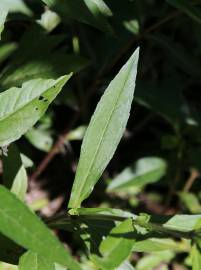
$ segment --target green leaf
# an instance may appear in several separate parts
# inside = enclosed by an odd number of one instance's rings
[[[172,217],[165,223],[164,223],[163,227],[168,228],[173,230],[177,230],[183,232],[188,232],[193,231],[198,221],[200,220],[201,216],[201,215],[176,215]]]
[[[110,84],[99,102],[85,134],[81,150],[80,158],[72,191],[69,204],[69,208],[77,208],[81,205],[82,201],[88,197],[92,191],[96,183],[99,179],[102,173],[111,159],[117,147],[125,129],[129,116],[132,101],[135,87],[135,82],[137,71],[139,52],[138,48],[122,69]]]
[[[42,151],[48,152],[51,148],[53,144],[53,140],[51,136],[46,131],[34,128],[31,128],[25,135],[29,142],[38,149]]]
[[[91,25],[105,32],[113,33],[113,31],[109,23],[108,22],[106,17],[112,15],[112,13],[109,8],[105,3],[103,0],[70,0],[61,2],[57,0],[41,0],[45,3],[58,13],[61,16],[64,21],[68,21],[69,18]]]
[[[166,0],[167,2],[176,8],[180,10],[186,14],[190,17],[197,22],[201,24],[201,13],[197,8],[193,6],[191,1],[181,0]]]
[[[32,160],[27,156],[21,153],[20,155],[21,157],[22,162],[25,168],[29,168],[33,166],[34,164]]]
[[[186,192],[180,192],[179,195],[179,197],[182,203],[191,213],[195,214],[199,214],[201,211],[201,205],[198,198],[197,197],[194,193]]]
[[[167,250],[180,251],[188,251],[189,245],[185,242],[177,242],[171,239],[165,238],[159,239],[161,238],[151,238],[143,240],[140,241],[136,241],[133,246],[133,251],[136,252],[144,252],[149,253],[163,251]]]
[[[0,263],[0,270],[18,270],[18,267],[14,265],[9,264],[1,262]]]
[[[17,47],[16,43],[6,43],[0,46],[0,63],[1,63],[5,60],[15,51]]]
[[[55,270],[68,270],[66,268],[60,265],[56,264],[55,265]]]
[[[54,263],[48,260],[47,260],[36,253],[31,251],[27,251],[20,259],[19,264],[19,270],[55,270]]]
[[[26,6],[23,0],[1,0],[0,3],[0,10],[5,9],[6,9],[10,12],[14,13],[16,12],[20,12],[24,14],[29,15],[29,16],[32,15],[32,11]]]
[[[191,254],[192,266],[192,270],[200,270],[201,264],[201,254],[200,250],[198,246],[194,244],[192,247]]]
[[[129,219],[119,224],[118,226],[111,230],[109,236],[104,239],[101,243],[99,248],[100,252],[103,257],[99,257],[95,255],[91,256],[92,260],[97,266],[104,270],[108,269],[114,269],[121,265],[129,256],[132,250],[133,245],[135,241],[134,236],[135,236],[134,231],[134,229],[132,223],[132,219]]]
[[[153,254],[145,256],[140,260],[138,262],[136,266],[136,270],[146,270],[155,269],[162,263],[168,262],[174,257],[174,253],[170,251],[164,251],[162,252],[157,252]]]
[[[1,83],[3,87],[10,87],[12,84],[17,86],[29,80],[34,79],[40,78],[47,79],[53,79],[57,78],[62,74],[70,72],[77,72],[88,64],[85,58],[77,56],[55,53],[48,58],[48,56],[40,57],[40,59],[36,57],[35,59],[30,59],[32,58],[26,60],[27,62],[17,68],[13,63],[6,70],[5,74],[3,74],[1,79]],[[15,62],[17,58],[16,57]]]
[[[155,157],[147,157],[145,158],[139,159],[134,165],[125,169],[118,175],[113,179],[109,185],[107,190],[108,192],[112,192],[116,190],[129,191],[130,188],[135,187],[142,187],[146,185],[147,184],[153,183],[159,180],[164,176],[166,172],[167,166],[166,162],[163,159]]]
[[[0,207],[0,232],[17,243],[25,248],[37,253],[47,259],[53,262],[56,262],[62,265],[66,266],[70,269],[75,270],[79,270],[81,269],[78,263],[75,261],[73,259],[68,252],[62,245],[53,235],[38,217],[13,194],[6,189],[2,186],[0,186],[0,205],[4,207]]]
[[[4,185],[20,198],[22,200],[24,200],[27,189],[28,182],[27,175],[24,165],[23,165],[21,157],[18,149],[16,145],[12,144],[9,148],[8,152],[8,156],[3,156],[3,181]]]
[[[8,12],[8,10],[6,9],[0,9],[0,41],[1,39],[1,33],[3,32],[4,28],[4,23],[5,23]]]
[[[0,146],[5,146],[18,139],[32,127],[41,117],[45,112],[50,104],[56,97],[61,90],[64,85],[68,80],[72,76],[71,75],[63,76],[56,80],[46,80],[38,79],[27,82],[23,84],[21,88],[12,88],[0,94],[0,105],[1,109],[0,116]]]
[[[67,140],[67,141],[82,140],[84,136],[86,130],[86,126],[80,126],[75,129],[69,132],[66,138]]]
[[[65,74],[71,73],[71,72],[75,73],[79,71],[88,65],[89,61],[85,58],[79,55],[77,55],[66,53],[67,49],[67,42],[64,35],[49,35],[45,34],[43,29],[38,25],[34,25],[25,32],[20,41],[18,48],[14,54],[12,55],[10,63],[3,70],[0,75],[0,84],[4,89],[15,86],[21,86],[22,83],[30,80],[39,78],[42,79],[56,79]]]
[[[50,10],[46,10],[41,16],[41,18],[38,22],[43,28],[47,30],[47,32],[51,32],[53,29],[57,27],[57,26],[60,22],[60,17],[54,12]]]

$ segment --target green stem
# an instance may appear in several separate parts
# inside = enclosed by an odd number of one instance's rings
[[[130,217],[126,217],[111,215],[100,215],[102,214],[96,215],[72,215],[62,214],[51,218],[45,220],[45,221],[49,227],[54,228],[58,228],[59,226],[60,225],[71,224],[76,221],[75,220],[79,223],[82,223],[87,220],[93,220],[114,221],[123,221],[129,218]],[[169,228],[164,227],[162,224],[158,224],[150,222],[143,221],[138,219],[133,219],[133,223],[134,227],[136,225],[144,228],[151,232],[159,233],[165,235],[163,236],[178,238],[192,239],[196,236],[196,232],[193,231],[185,232],[177,230],[173,230]]]

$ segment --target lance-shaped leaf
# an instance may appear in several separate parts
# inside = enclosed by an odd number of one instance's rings
[[[14,87],[0,94],[0,109],[1,107],[0,116],[0,146],[5,146],[18,139],[30,128],[38,121],[45,112],[50,104],[55,98],[61,90],[64,85],[71,76],[71,75],[63,76],[56,80],[48,80],[38,79],[29,81],[23,84],[21,88]]]
[[[117,147],[125,129],[129,116],[134,93],[136,76],[137,72],[137,67],[139,55],[139,50],[137,49],[110,84],[99,102],[85,134],[81,150],[80,158],[73,187],[69,204],[69,208],[78,208],[83,200],[87,198],[92,191],[94,186],[100,177],[102,173],[111,159]]]
[[[79,265],[71,256],[68,252],[39,218],[24,204],[12,193],[2,186],[0,186],[0,232],[17,243],[25,248],[37,253],[44,258],[53,262],[56,262],[67,267],[71,270],[79,270],[81,269]]]
[[[28,270],[26,269],[33,270],[55,270],[54,263],[50,262],[52,261],[47,260],[36,253],[31,251],[27,251],[20,259],[19,264],[19,270]]]

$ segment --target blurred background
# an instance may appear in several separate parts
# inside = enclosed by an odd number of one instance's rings
[[[50,217],[66,209],[74,177],[84,133],[98,101],[109,83],[136,48],[140,46],[140,59],[134,100],[128,125],[122,140],[113,158],[93,192],[92,196],[84,202],[84,207],[108,207],[128,210],[135,214],[141,213],[174,215],[179,213],[186,214],[201,214],[201,61],[201,1],[163,0],[106,0],[102,1],[72,0],[65,1],[49,0],[23,0],[0,0],[0,9],[7,7],[9,11],[0,43],[0,92],[15,86],[20,86],[26,81],[36,78],[54,78],[73,72],[74,76],[63,90],[46,114],[17,144],[29,177],[29,187],[26,200],[30,207],[44,217]],[[133,254],[137,270],[164,269],[190,269],[187,257],[188,243],[185,248],[176,251],[176,255],[170,252],[153,255]],[[58,232],[62,240],[73,237],[68,232]],[[74,239],[74,249],[79,252],[80,243],[78,239]],[[2,166],[0,166],[0,181],[2,181]]]

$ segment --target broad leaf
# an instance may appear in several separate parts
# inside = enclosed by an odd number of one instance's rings
[[[20,259],[19,264],[19,270],[55,270],[54,263],[48,260],[47,260],[36,253],[31,251],[29,251],[23,255]]]
[[[48,260],[59,263],[60,264],[66,266],[70,269],[75,270],[79,270],[81,269],[78,263],[75,261],[73,259],[68,252],[62,245],[53,235],[38,217],[27,207],[13,194],[6,189],[2,186],[0,186],[0,232],[17,243],[25,248],[30,250],[36,252]]]
[[[12,144],[9,148],[8,152],[8,156],[3,156],[3,181],[4,185],[8,188],[22,200],[24,200],[27,189],[27,174],[21,158],[21,156],[18,149],[16,145]]]
[[[84,199],[85,199],[89,196],[102,173],[111,159],[117,147],[125,129],[129,116],[132,101],[135,87],[135,82],[137,71],[139,52],[138,48],[122,69],[110,84],[101,99],[90,122],[89,126],[85,134],[81,150],[80,158],[72,191],[69,204],[69,208],[78,208]]]
[[[61,90],[64,85],[71,76],[71,75],[61,77],[56,80],[46,80],[38,79],[27,82],[23,84],[21,88],[12,88],[0,94],[0,105],[1,109],[0,116],[0,146],[5,146],[18,139],[30,128],[38,121],[45,112],[50,104],[55,98]]]
[[[181,0],[166,0],[168,3],[177,8],[188,15],[190,17],[197,22],[201,24],[201,12],[197,8],[193,6],[191,1]]]
[[[113,229],[111,231],[108,237],[105,238],[101,243],[99,248],[100,252],[103,257],[99,257],[95,255],[90,256],[97,266],[104,270],[108,269],[114,269],[121,265],[129,256],[132,250],[133,245],[135,241],[135,236],[134,229],[132,223],[132,219],[128,219]]]
[[[148,157],[140,159],[134,164],[134,165],[125,169],[116,177],[111,182],[108,187],[108,191],[112,192],[116,190],[128,191],[129,193],[129,189],[133,187],[142,187],[146,185],[147,184],[153,183],[161,179],[162,175],[163,177],[166,172],[167,167],[166,163],[163,159],[155,157]]]

